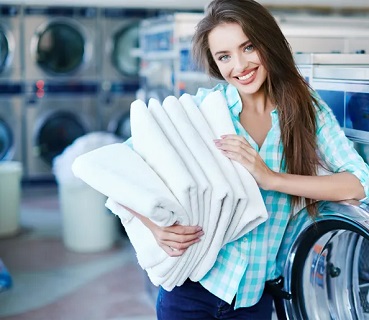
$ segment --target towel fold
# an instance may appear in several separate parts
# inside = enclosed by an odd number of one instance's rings
[[[245,167],[236,161],[232,161],[235,168],[247,193],[248,197],[246,208],[237,211],[235,214],[226,236],[230,241],[239,238],[262,223],[268,218],[268,214],[258,186],[255,180]],[[201,104],[199,108],[210,127],[215,137],[219,139],[223,134],[236,134],[232,121],[230,117],[226,99],[220,91],[214,91],[207,95]]]
[[[161,226],[173,225],[177,221],[183,221],[188,223],[187,214],[177,200],[154,171],[129,147],[120,143],[101,147],[77,157],[73,163],[72,168],[74,174],[99,192],[109,197],[112,211],[123,219],[129,238],[136,250],[139,263],[144,269],[152,267],[161,262],[166,254],[157,244],[151,232],[135,217],[125,220],[125,216],[120,214],[125,211],[121,204],[149,218],[155,223]],[[155,247],[155,256],[151,256],[153,249]],[[137,233],[138,228],[142,233]],[[141,245],[144,238],[145,244]]]
[[[148,105],[148,109],[180,157],[181,157],[190,173],[196,181],[198,194],[197,196],[198,206],[194,206],[191,217],[191,224],[203,226],[204,212],[209,212],[210,204],[211,186],[208,180],[199,164],[184,142],[180,134],[168,116],[167,113],[158,101],[154,99],[150,99]],[[199,251],[199,244],[194,244],[186,252],[186,257],[177,263],[182,264],[171,272],[171,277],[175,282],[182,283],[188,278],[191,269],[191,264],[194,264]],[[167,268],[163,262],[162,269],[157,268],[151,272],[158,277],[157,283],[161,277],[167,277]]]
[[[191,174],[186,165],[160,127],[158,123],[142,101],[136,100],[131,105],[131,110],[130,114],[133,148],[159,176],[184,208],[187,214],[187,220],[178,222],[183,225],[189,225],[191,221],[191,217],[193,213],[199,212],[198,193],[198,187],[195,179]],[[186,261],[192,249],[186,251],[181,257],[174,259],[169,257],[153,270],[147,270],[151,281],[155,284],[159,282],[165,288],[171,291],[172,287],[168,284],[175,283],[179,285],[182,283],[177,279],[177,269],[182,267],[181,261]],[[164,278],[160,278],[162,274]],[[143,197],[142,201],[145,201]]]
[[[132,139],[134,149],[158,175],[184,208],[187,214],[187,221],[177,221],[181,224],[188,225],[190,217],[193,211],[198,211],[197,204],[197,187],[196,182],[189,172],[185,164],[173,147],[153,117],[148,110],[146,104],[140,100],[135,100],[131,105],[130,116]]]
[[[214,139],[216,138],[206,119],[193,99],[189,94],[183,94],[179,99],[182,103],[189,118],[190,118],[191,122],[196,129],[199,135],[206,144],[222,170],[231,186],[234,196],[234,208],[232,220],[236,218],[238,220],[238,216],[243,214],[246,208],[248,196],[242,183],[238,173],[230,160],[222,154],[220,150],[215,146]],[[238,238],[233,233],[234,220],[232,221],[230,226],[228,226],[224,240],[224,244]],[[201,105],[207,105],[209,101],[205,98]],[[229,118],[229,114],[227,114],[225,119]]]
[[[120,143],[116,143],[101,147],[81,155],[76,158],[72,165],[73,173],[93,188],[117,202],[132,209],[146,216],[160,226],[166,226],[174,224],[177,221],[184,221],[188,223],[187,215],[180,204],[158,176],[132,149],[125,145]],[[146,201],[141,201],[143,197]]]
[[[204,212],[205,217],[203,227],[205,233],[201,241],[201,250],[198,254],[195,261],[195,267],[190,277],[194,282],[200,280],[212,266],[215,262],[220,249],[223,245],[223,238],[231,219],[233,208],[233,195],[231,187],[209,149],[196,131],[178,99],[172,96],[168,96],[163,102],[163,107],[185,143],[198,162],[201,167],[212,187],[210,206],[210,212]]]

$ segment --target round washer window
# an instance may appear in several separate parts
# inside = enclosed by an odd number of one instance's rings
[[[82,65],[85,52],[85,40],[81,32],[74,27],[68,24],[60,22],[55,22],[49,24],[45,30],[39,34],[39,39],[37,45],[37,52],[36,59],[39,66],[45,71],[54,74],[63,74],[70,73],[77,70]]]
[[[122,29],[116,33],[113,37],[113,41],[112,62],[119,72],[124,75],[131,76],[137,76],[139,71],[139,58],[132,56],[132,49],[138,48],[139,44],[139,28],[138,24],[133,24],[128,27]]]
[[[131,133],[130,118],[129,112],[120,117],[118,121],[115,123],[114,128],[109,128],[112,130],[109,130],[117,136],[123,139],[123,141],[124,141],[131,137]]]
[[[13,137],[11,129],[7,123],[2,119],[0,117],[0,160],[2,160],[6,158],[12,147],[13,143]]]
[[[55,157],[63,152],[66,147],[73,143],[73,141],[87,133],[87,131],[79,119],[74,114],[67,112],[56,112],[46,119],[37,134],[36,143],[39,150],[40,157],[47,163],[51,165],[54,158]]]
[[[5,68],[6,64],[9,53],[9,46],[8,41],[5,34],[1,28],[0,29],[0,74]]]

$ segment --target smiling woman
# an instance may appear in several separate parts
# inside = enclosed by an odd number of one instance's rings
[[[291,217],[305,206],[310,218],[316,218],[318,200],[338,201],[348,199],[364,200],[369,194],[369,168],[351,145],[328,106],[307,84],[296,68],[290,47],[273,16],[258,2],[251,0],[213,0],[206,9],[204,18],[198,23],[193,40],[194,57],[210,76],[227,81],[211,89],[199,89],[194,99],[199,107],[215,90],[224,96],[236,134],[219,135],[214,141],[215,146],[236,165],[241,165],[246,168],[255,180],[268,212],[268,219],[236,240],[227,242],[220,250],[213,266],[198,282],[188,280],[171,291],[160,288],[157,303],[157,315],[159,320],[178,319],[272,319],[272,298],[290,297],[282,289],[281,271],[277,267],[280,261],[286,261],[286,253],[280,251],[281,243]],[[175,225],[163,228],[146,219],[139,213],[131,212],[148,227],[159,244],[181,249],[178,255],[184,254],[203,234],[191,231],[195,226]],[[330,174],[323,176],[318,175],[320,167],[324,167]],[[184,234],[188,237],[186,243],[182,241]]]

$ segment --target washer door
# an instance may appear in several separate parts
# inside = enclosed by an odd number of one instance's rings
[[[65,111],[60,111],[51,114],[44,119],[36,132],[35,145],[38,150],[38,154],[40,158],[50,165],[52,164],[52,160],[58,155],[62,153],[66,147],[73,143],[76,139],[86,134],[88,131],[80,119],[73,113]]]
[[[291,223],[289,230],[293,230],[293,236],[286,240],[291,244],[285,270],[285,289],[292,294],[292,299],[284,302],[288,319],[320,320],[343,319],[347,320],[354,319],[369,319],[369,212],[367,207],[345,204],[323,202],[319,208],[320,215],[314,223],[308,217],[306,211],[302,212],[298,218]]]
[[[69,74],[74,72],[82,66],[85,58],[85,38],[81,30],[71,23],[60,21],[52,21],[39,30],[36,40],[36,62],[44,71],[50,74],[57,75]]]
[[[128,76],[138,76],[139,68],[139,61],[138,57],[133,56],[132,53],[133,49],[137,49],[139,45],[139,26],[138,22],[130,25],[121,29],[114,34],[112,40],[113,45],[113,49],[111,54],[111,58],[113,66],[123,75]]]
[[[123,139],[123,141],[124,141],[131,137],[131,136],[130,115],[129,110],[127,112],[123,113],[118,116],[115,116],[112,121],[108,124],[108,132],[110,132]]]
[[[3,30],[1,26],[0,27],[0,73],[2,73],[5,69],[8,63],[9,53],[10,53],[8,40],[4,30]]]
[[[13,148],[14,139],[13,136],[12,131],[10,127],[6,121],[0,117],[0,161],[9,159],[9,157]]]

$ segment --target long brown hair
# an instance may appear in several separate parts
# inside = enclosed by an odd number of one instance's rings
[[[311,95],[308,85],[298,71],[294,61],[290,46],[274,18],[267,9],[255,1],[251,0],[213,0],[206,9],[205,16],[198,24],[193,39],[193,56],[200,66],[204,67],[206,72],[213,77],[224,80],[210,52],[208,41],[208,34],[217,26],[224,23],[238,23],[256,49],[261,60],[268,73],[264,88],[265,92],[276,106],[278,112],[281,131],[281,141],[283,145],[283,154],[281,166],[288,173],[300,175],[316,175],[319,162],[319,158],[317,154],[315,100]],[[317,212],[314,200],[291,196],[292,208],[305,203],[310,216],[315,216]]]

